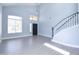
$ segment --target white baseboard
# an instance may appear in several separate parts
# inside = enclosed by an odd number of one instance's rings
[[[31,36],[33,35],[22,35],[24,36],[20,36],[10,37],[0,38],[2,40],[8,39],[17,38],[26,37]]]
[[[52,40],[52,42],[53,42],[66,46],[75,48],[79,48],[79,46],[75,45],[68,44],[61,42],[56,41]]]
[[[40,35],[46,37],[53,38],[49,35],[47,35],[39,33],[38,35]]]

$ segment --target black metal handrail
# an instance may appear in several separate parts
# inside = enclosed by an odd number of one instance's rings
[[[68,27],[73,26],[79,24],[79,22],[78,18],[79,16],[78,16],[79,12],[75,12],[77,13],[74,13],[67,17],[63,19],[59,22],[53,27],[52,26],[53,30],[52,33],[53,31],[52,35],[53,34],[52,36],[54,36],[55,32],[59,32],[62,28],[65,28],[64,26],[66,25],[66,29]],[[67,26],[67,24],[68,24],[68,25]],[[70,25],[70,26],[69,26],[69,25]]]
[[[70,15],[67,17],[63,19],[54,26],[55,28],[57,26],[66,19],[74,15],[79,13],[79,12],[75,12],[77,13],[72,13],[74,14]]]

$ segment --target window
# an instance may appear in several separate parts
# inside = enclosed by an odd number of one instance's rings
[[[38,17],[36,16],[30,16],[30,20],[33,21],[37,21],[38,19]]]
[[[30,32],[32,32],[32,23],[30,23]]]
[[[22,32],[22,17],[15,16],[9,15],[8,18],[8,33],[17,33]]]

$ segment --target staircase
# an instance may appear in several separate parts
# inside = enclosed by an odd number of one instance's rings
[[[77,13],[74,13],[71,15],[63,19],[59,22],[53,27],[54,31],[54,36],[56,34],[63,29],[65,29],[79,24],[79,18],[78,20],[79,14],[79,12],[75,12]]]
[[[61,44],[72,47],[79,48],[79,18],[78,20],[79,16],[79,12],[75,12],[77,13],[74,13],[71,15],[65,18],[58,23],[53,27],[53,37],[52,41],[57,43]]]

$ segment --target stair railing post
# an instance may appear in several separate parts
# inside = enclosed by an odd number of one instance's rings
[[[54,36],[54,27],[52,27],[52,39]]]

